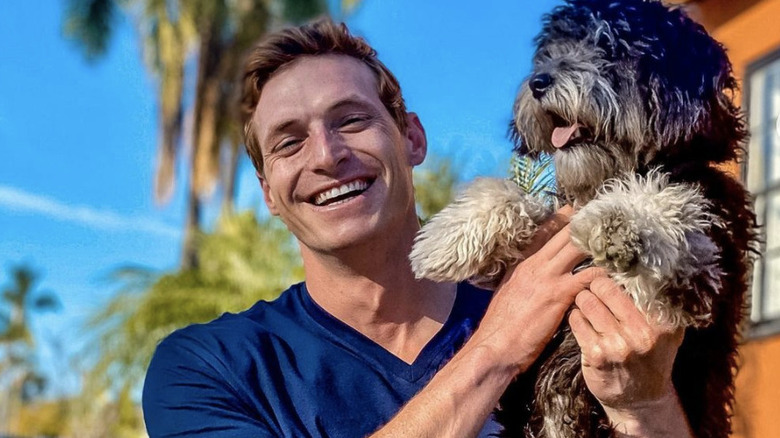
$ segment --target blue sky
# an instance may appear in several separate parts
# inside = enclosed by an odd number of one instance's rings
[[[117,290],[105,277],[118,266],[141,265],[160,270],[172,270],[178,265],[182,225],[184,220],[183,184],[179,184],[170,204],[155,206],[151,190],[158,135],[155,82],[144,67],[136,32],[130,20],[120,22],[107,56],[89,65],[71,42],[62,37],[63,0],[13,0],[0,2],[0,187],[0,285],[7,285],[9,267],[23,262],[37,269],[43,277],[38,287],[56,292],[64,305],[60,312],[35,318],[36,331],[46,340],[60,342],[65,352],[73,352],[82,340],[81,323]],[[533,36],[538,32],[541,14],[557,4],[558,0],[475,2],[471,1],[367,0],[347,20],[354,32],[367,38],[402,84],[408,108],[418,113],[427,131],[430,152],[453,158],[464,182],[481,175],[507,175],[511,146],[506,135],[516,88],[529,70]],[[245,161],[239,183],[239,207],[262,209],[260,193],[250,165]],[[50,348],[43,348],[43,362],[63,363]],[[69,376],[55,383],[62,389],[73,387],[75,377]]]

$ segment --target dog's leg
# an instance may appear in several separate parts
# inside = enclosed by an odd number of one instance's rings
[[[538,436],[545,438],[576,438],[579,432],[586,432],[589,412],[579,399],[588,394],[581,375],[580,351],[575,339],[567,327],[563,333],[564,339],[559,348],[543,364],[538,375],[535,390],[535,401],[537,418],[532,418],[533,423],[539,427]]]
[[[666,322],[678,326],[703,325],[708,320],[712,302],[707,300],[717,288],[719,273],[717,266],[717,248],[706,234],[710,227],[717,224],[707,211],[709,203],[695,186],[669,183],[667,175],[655,170],[645,177],[633,176],[620,180],[610,181],[596,198],[583,207],[571,220],[572,241],[593,257],[594,264],[606,268],[617,282],[623,286],[641,310]],[[684,291],[688,288],[693,289],[687,298],[673,291]]]
[[[551,209],[543,200],[526,194],[512,181],[501,179],[482,178],[477,180],[470,186],[452,203],[431,219],[422,229],[416,238],[410,257],[414,273],[419,278],[426,278],[436,281],[459,281],[470,279],[475,283],[484,286],[495,286],[501,279],[507,267],[521,261],[521,252],[535,232],[538,224],[551,214]]]
[[[536,438],[576,438],[587,437],[591,438],[612,437],[612,430],[599,403],[589,392],[582,374],[581,350],[567,325],[561,333],[563,339],[559,347],[555,349],[552,355],[544,360],[538,372],[534,390],[534,410],[528,425],[530,433],[526,436]]]

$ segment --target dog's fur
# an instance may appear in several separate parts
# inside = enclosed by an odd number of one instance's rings
[[[696,437],[725,437],[729,435],[740,330],[745,317],[749,273],[758,238],[749,195],[740,184],[715,165],[737,159],[747,135],[742,115],[732,102],[736,84],[725,50],[680,9],[671,9],[653,0],[568,0],[545,17],[534,58],[533,72],[521,86],[514,108],[513,131],[519,154],[553,155],[559,194],[578,209],[571,223],[572,240],[592,257],[594,265],[605,267],[647,316],[687,329],[673,369],[673,381]],[[483,285],[495,285],[509,266],[522,260],[521,251],[551,210],[546,202],[523,193],[511,182],[481,179],[423,228],[410,255],[416,275],[440,281],[470,280]],[[553,437],[612,436],[613,432],[599,403],[588,391],[581,374],[580,350],[565,323],[533,368],[516,380],[503,396],[497,416],[506,436]]]

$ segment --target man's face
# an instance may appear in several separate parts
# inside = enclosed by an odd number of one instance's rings
[[[280,217],[305,248],[318,252],[328,252],[379,239],[397,239],[403,227],[415,219],[411,169],[422,161],[426,151],[425,135],[416,117],[410,114],[408,132],[401,133],[378,96],[375,77],[367,66],[350,57],[337,55],[302,57],[278,73],[264,85],[253,120],[263,156],[264,174],[260,179],[265,199],[271,213]]]

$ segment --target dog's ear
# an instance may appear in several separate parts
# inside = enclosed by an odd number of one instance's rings
[[[540,153],[545,152],[552,153],[550,139],[541,137],[542,132],[552,132],[552,126],[543,126],[541,125],[551,123],[548,117],[540,113],[542,111],[539,105],[534,104],[534,99],[525,80],[521,85],[513,107],[513,118],[509,125],[509,136],[514,144],[514,151],[521,156],[527,155],[533,158],[538,157]]]
[[[700,159],[715,162],[721,162],[735,158],[736,152],[746,137],[744,121],[733,102],[736,81],[732,74],[732,69],[724,48],[708,34],[703,27],[686,16],[679,10],[671,10],[664,21],[660,23],[657,40],[639,60],[639,70],[648,76],[640,82],[646,84],[648,109],[650,116],[651,129],[659,145],[685,145],[686,150],[677,153],[693,154]]]
[[[514,117],[510,122],[508,128],[508,136],[513,144],[515,152],[520,155],[526,155],[530,152],[527,143],[523,138],[520,132],[517,127]]]
[[[744,148],[749,135],[749,132],[744,114],[734,101],[738,87],[737,82],[732,73],[730,62],[726,58],[727,68],[722,71],[715,89],[715,100],[712,104],[711,125],[711,141],[719,141],[722,149],[722,156],[715,162],[720,162],[737,159]]]

